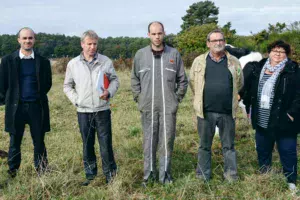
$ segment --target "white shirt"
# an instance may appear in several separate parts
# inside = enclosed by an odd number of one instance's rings
[[[34,59],[34,52],[32,49],[32,53],[28,56],[24,55],[21,51],[20,49],[19,54],[20,59]]]

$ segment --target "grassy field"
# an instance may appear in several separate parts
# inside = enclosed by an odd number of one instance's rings
[[[0,200],[5,199],[17,200],[22,199],[297,199],[289,191],[283,175],[277,172],[281,170],[277,151],[274,152],[273,161],[273,171],[265,175],[259,175],[256,157],[254,135],[246,119],[240,114],[237,120],[237,126],[236,149],[238,153],[238,169],[240,180],[234,183],[229,183],[223,180],[223,160],[220,141],[216,136],[213,145],[213,176],[210,182],[202,182],[195,178],[195,171],[199,138],[196,129],[194,113],[192,109],[192,98],[190,89],[180,107],[177,117],[177,132],[172,163],[172,172],[174,179],[174,184],[166,186],[156,183],[146,188],[140,187],[143,175],[142,132],[139,113],[136,105],[133,101],[130,88],[130,71],[118,72],[121,86],[112,102],[113,134],[113,143],[116,160],[119,168],[118,175],[111,184],[105,186],[105,179],[101,171],[101,163],[98,162],[99,174],[93,183],[87,187],[78,186],[84,179],[82,159],[82,143],[78,127],[76,111],[62,91],[64,75],[53,75],[53,86],[49,94],[51,113],[51,132],[47,133],[46,138],[50,171],[39,178],[36,174],[33,165],[33,147],[31,138],[27,127],[22,146],[22,163],[17,177],[12,180],[8,180],[6,160],[0,158],[0,184],[4,185],[4,189],[0,189]],[[4,113],[4,108],[0,107],[0,149],[8,150],[9,140],[8,134],[3,131]],[[96,147],[99,161],[100,161],[98,143]]]

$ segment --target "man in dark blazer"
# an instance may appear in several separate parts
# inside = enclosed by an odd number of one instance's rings
[[[25,127],[25,123],[29,125],[34,147],[34,164],[36,171],[40,174],[46,169],[48,161],[47,160],[47,154],[44,141],[45,132],[50,131],[50,124],[48,100],[47,95],[52,85],[52,80],[51,69],[49,60],[39,55],[32,50],[35,42],[35,33],[31,28],[25,27],[18,32],[18,41],[20,45],[20,49],[11,54],[4,57],[2,59],[0,67],[0,105],[5,105],[5,131],[10,133],[10,141],[8,157],[9,173],[11,177],[15,177],[16,173],[20,166],[21,160],[21,153],[20,149]]]

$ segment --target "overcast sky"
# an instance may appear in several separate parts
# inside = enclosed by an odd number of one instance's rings
[[[96,31],[101,38],[110,36],[115,37],[119,36],[140,37],[147,37],[147,26],[150,21],[158,20],[164,23],[167,34],[179,32],[182,19],[190,5],[199,1],[189,0],[85,0],[27,0],[23,1],[11,0],[0,0],[0,34],[15,34],[21,27],[28,26],[32,28],[35,32],[54,33],[80,36],[82,32],[88,29],[92,29]],[[268,27],[268,23],[284,22],[289,24],[295,21],[300,21],[300,0],[214,0],[216,6],[219,7],[219,25],[223,25],[230,21],[232,25],[239,35],[249,35],[250,31],[256,33]]]

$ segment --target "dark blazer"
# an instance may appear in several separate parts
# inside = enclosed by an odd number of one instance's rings
[[[268,125],[268,130],[277,130],[283,134],[295,134],[300,132],[300,71],[299,67],[297,63],[289,59],[280,75],[277,80],[275,86],[275,92]],[[264,59],[259,62],[251,62],[247,64],[243,70],[244,76],[244,86],[240,92],[241,97],[244,101],[244,103],[248,109],[251,105],[251,115],[252,125],[255,130],[257,122],[257,113],[258,109],[257,105],[258,97],[258,87],[260,74],[263,67],[267,59]],[[287,114],[288,112],[294,119],[294,121],[291,121]]]
[[[2,58],[0,68],[0,105],[5,105],[5,131],[12,133],[16,132],[15,131],[15,114],[19,103],[20,97],[18,72],[20,65],[19,49],[13,53]],[[49,60],[39,55],[35,52],[36,69],[38,84],[38,89],[40,96],[39,101],[42,107],[43,115],[42,125],[43,127],[43,131],[47,132],[50,131],[50,122],[48,100],[47,95],[52,85],[52,76],[50,62]]]

